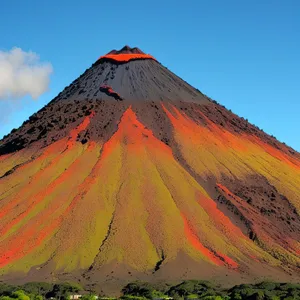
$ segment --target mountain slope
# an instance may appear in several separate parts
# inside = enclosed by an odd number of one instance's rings
[[[197,277],[210,277],[223,282],[229,274],[231,282],[266,276],[276,279],[299,279],[300,229],[300,155],[211,100],[170,72],[150,56],[135,48],[125,47],[100,58],[96,63],[40,111],[35,114],[18,129],[0,141],[0,273],[7,279],[37,278],[51,280],[73,277],[94,282],[115,282],[137,278],[168,280]]]

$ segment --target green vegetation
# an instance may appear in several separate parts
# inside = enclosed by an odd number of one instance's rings
[[[134,299],[138,300],[143,299],[161,299],[169,297],[173,298],[175,300],[197,299],[210,300],[278,300],[284,299],[291,300],[291,299],[300,300],[300,284],[277,283],[271,282],[264,282],[257,284],[244,284],[236,286],[230,289],[224,289],[208,281],[190,280],[189,281],[185,281],[177,285],[172,286],[167,289],[157,289],[148,283],[139,282],[131,283],[125,286],[122,291],[123,294],[122,299]]]
[[[4,284],[0,284],[0,300],[9,300],[13,299],[24,300],[39,300],[48,299],[52,298],[62,300],[69,300],[69,295],[78,293],[78,292],[83,290],[83,288],[77,284],[71,283],[51,284],[47,283],[33,282],[31,283],[27,283],[21,286],[15,286]],[[87,298],[87,296],[84,296],[83,300],[93,300],[96,298]]]
[[[277,300],[285,299],[288,300],[300,300],[300,284],[266,282],[262,282],[258,284],[244,284],[235,286],[229,289],[222,288],[208,281],[190,280],[173,286],[167,285],[160,286],[151,284],[144,282],[135,282],[127,284],[122,290],[122,296],[118,299],[125,300],[167,299],[182,300],[191,300],[195,299],[212,300]],[[110,298],[98,297],[86,291],[80,286],[76,284],[68,283],[52,284],[46,283],[34,282],[18,286],[14,286],[0,283],[0,300],[39,300],[48,299],[69,300],[71,295],[81,295],[80,300],[111,300],[117,298]]]
[[[178,285],[171,287],[171,288],[168,293],[171,296],[175,299],[189,298],[190,299],[200,298],[203,299],[225,299],[226,293],[219,289],[213,284],[211,282],[205,281],[189,280],[191,281],[185,281]]]
[[[133,282],[135,283],[130,283],[123,288],[122,291],[123,294],[122,299],[137,299],[135,300],[144,299],[163,299],[169,297],[162,292],[162,291],[158,290],[154,287],[148,283],[138,282]],[[132,298],[127,298],[130,297]]]

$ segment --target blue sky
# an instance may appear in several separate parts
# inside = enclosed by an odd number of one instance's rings
[[[31,50],[39,54],[42,61],[49,61],[55,70],[51,77],[50,90],[35,100],[25,97],[16,101],[2,101],[2,113],[6,120],[0,124],[0,138],[13,128],[21,125],[23,121],[54,98],[62,89],[77,77],[100,56],[115,48],[120,48],[126,44],[138,47],[154,56],[165,66],[209,96],[241,116],[300,151],[300,140],[299,136],[300,122],[300,0],[254,0],[250,1],[232,0],[157,1],[124,1],[118,0],[112,1],[87,0],[83,1],[55,0],[50,1],[30,0],[2,0],[0,11],[0,50],[9,50],[13,47],[19,47],[26,51]]]

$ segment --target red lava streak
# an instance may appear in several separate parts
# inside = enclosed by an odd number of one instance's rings
[[[227,265],[233,269],[237,269],[238,268],[238,264],[232,259],[224,254],[217,252],[216,251],[217,256],[221,258]]]
[[[38,247],[42,242],[59,227],[70,210],[72,210],[76,204],[82,197],[82,191],[87,188],[86,184],[89,178],[88,176],[79,187],[79,194],[75,196],[69,205],[60,216],[59,216],[52,221],[48,220],[58,207],[57,205],[49,206],[49,210],[42,213],[34,223],[27,226],[17,235],[12,236],[9,241],[5,246],[5,251],[0,247],[0,267],[2,267],[17,260],[27,254],[28,254]],[[33,206],[44,199],[48,195],[52,193],[56,187],[63,183],[68,177],[76,171],[79,159],[73,163],[71,167],[67,170],[53,182],[42,192],[35,196],[35,200],[29,207],[24,214],[21,215],[5,228],[1,232],[1,234],[9,229],[29,213]],[[86,151],[91,151],[95,148],[96,144],[92,141]],[[45,227],[41,228],[45,223]],[[67,202],[67,199],[63,200]]]
[[[128,62],[132,60],[140,60],[149,59],[156,60],[153,56],[146,54],[131,54],[125,53],[127,54],[110,54],[103,56],[100,57],[99,60],[110,60],[118,62],[124,62],[122,63]]]
[[[211,251],[204,247],[192,230],[186,218],[182,213],[181,215],[184,222],[184,226],[185,234],[188,240],[193,246],[193,247],[199,251],[205,256],[212,262],[217,265],[222,266],[223,264],[223,262],[214,255]]]
[[[82,123],[81,123],[74,129],[70,131],[70,136],[67,144],[67,148],[69,149],[73,147],[76,141],[76,139],[79,133],[87,128],[90,123],[92,117],[93,118],[95,116],[95,112],[93,110],[90,115],[86,117],[85,118]]]
[[[43,229],[37,234],[37,227],[30,228],[23,233],[22,236],[18,236],[18,241],[13,240],[6,244],[6,250],[1,249],[0,264],[0,268],[22,257],[40,245],[55,228],[58,225],[54,223],[49,225]],[[34,241],[30,240],[33,236],[35,237]]]
[[[219,252],[215,252],[215,253],[203,246],[199,239],[193,231],[188,222],[186,218],[182,213],[181,215],[184,222],[184,226],[185,234],[188,240],[193,246],[193,247],[199,251],[210,260],[210,261],[219,266],[227,265],[232,268],[235,269],[239,266],[238,265],[237,263],[227,256]]]
[[[242,233],[241,229],[234,225],[228,217],[221,211],[217,208],[217,204],[211,199],[202,195],[198,198],[198,202],[212,218],[216,223],[218,227],[222,229],[227,232],[231,235],[232,234],[239,236],[240,238],[247,239],[245,235]]]
[[[33,176],[29,184],[22,189],[15,197],[15,198],[4,206],[2,208],[0,212],[0,218],[6,215],[16,205],[18,205],[18,202],[22,199],[24,192],[31,188],[34,183],[38,182],[40,177],[41,173],[44,173],[50,168],[54,165],[59,162],[62,157],[63,156],[59,155],[54,158],[48,166],[41,170]],[[96,114],[93,111],[89,116],[85,117],[82,123],[79,124],[75,129],[71,130],[67,144],[67,149],[69,150],[75,145],[76,139],[79,133],[87,128],[90,123],[90,119]],[[57,146],[62,140],[56,143],[49,146],[39,158],[40,159],[44,159],[51,151],[55,150]],[[28,210],[36,203],[34,201],[29,205],[27,210],[12,221],[11,225],[17,224],[23,217],[25,213],[26,216]],[[5,226],[1,231],[5,232],[9,229]],[[44,190],[40,193],[46,193]]]

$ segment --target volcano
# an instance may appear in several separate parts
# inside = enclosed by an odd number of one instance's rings
[[[106,288],[137,279],[175,281],[181,279],[200,278],[232,283],[267,278],[278,280],[299,280],[300,252],[300,154],[203,94],[167,69],[152,56],[138,49],[126,46],[119,51],[114,50],[100,58],[47,105],[0,141],[0,272],[2,280],[77,280],[84,282],[105,284]]]

